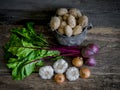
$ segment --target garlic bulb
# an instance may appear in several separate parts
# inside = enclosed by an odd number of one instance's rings
[[[84,15],[84,16],[79,17],[78,22],[78,24],[82,26],[83,27],[87,26],[88,24],[88,17]]]
[[[60,18],[55,16],[53,17],[52,17],[50,22],[50,26],[53,31],[57,29],[58,29],[58,28],[60,25]]]
[[[54,71],[52,67],[50,66],[44,66],[39,69],[39,74],[42,79],[51,79],[54,74]]]
[[[76,18],[80,17],[81,16],[82,16],[81,12],[79,12],[81,11],[75,8],[71,8],[69,11],[70,14],[72,15]]]
[[[77,25],[73,30],[73,35],[77,35],[81,33],[82,31],[82,27],[79,25]]]
[[[69,15],[68,20],[68,24],[72,27],[70,28],[74,28],[76,25],[76,20],[74,16],[73,15]]]
[[[73,33],[73,32],[72,28],[68,25],[66,26],[65,27],[65,34],[69,37],[71,37]]]
[[[61,16],[69,12],[68,11],[66,8],[61,8],[57,10],[57,15]]]
[[[74,81],[78,79],[79,77],[79,70],[75,67],[71,67],[67,69],[66,74],[66,78],[70,81]]]
[[[57,60],[53,65],[54,71],[57,73],[61,73],[61,74],[65,72],[68,67],[68,63],[63,59],[59,59],[61,60]]]

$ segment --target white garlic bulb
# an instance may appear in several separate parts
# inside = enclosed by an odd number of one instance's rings
[[[71,67],[67,69],[66,74],[66,78],[70,81],[74,81],[78,79],[79,77],[79,70],[75,67]]]
[[[57,15],[61,16],[69,12],[68,11],[66,8],[61,8],[57,10]]]
[[[61,74],[65,72],[68,67],[68,63],[63,59],[59,59],[61,60],[57,60],[53,65],[54,70],[56,73],[60,73]]]
[[[76,20],[74,16],[73,15],[69,15],[68,19],[68,23],[73,29],[76,25]]]
[[[82,31],[82,27],[79,25],[77,25],[73,30],[73,35],[77,35],[81,33]]]
[[[44,66],[39,69],[39,74],[42,79],[51,79],[54,74],[54,71],[52,67],[50,66]]]
[[[60,18],[55,16],[53,17],[52,17],[50,22],[50,26],[53,31],[57,29],[58,29],[58,28],[60,25]]]
[[[66,36],[71,37],[73,33],[73,32],[72,28],[68,25],[66,26],[65,27],[65,35],[68,35]]]
[[[81,11],[75,8],[71,8],[69,11],[70,14],[72,15],[76,18],[80,17],[81,16],[82,16],[81,12],[79,12]]]
[[[82,26],[83,27],[87,26],[88,24],[88,17],[84,15],[84,16],[79,17],[78,22],[78,24]]]

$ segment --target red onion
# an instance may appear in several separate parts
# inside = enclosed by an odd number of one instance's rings
[[[87,47],[88,48],[93,52],[96,54],[99,50],[99,46],[96,44],[88,44]]]
[[[89,48],[83,48],[82,51],[82,56],[87,58],[88,57],[89,57],[93,55],[94,55],[94,51],[93,53]]]
[[[91,58],[87,58],[85,62],[85,64],[89,65],[90,66],[95,66],[96,65],[96,61],[94,57],[89,57]]]
[[[87,58],[92,56],[98,52],[99,50],[99,46],[95,44],[88,44],[87,47],[82,49],[82,56]]]

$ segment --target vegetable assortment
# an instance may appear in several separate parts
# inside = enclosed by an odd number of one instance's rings
[[[88,17],[84,15],[82,15],[79,9],[73,8],[68,9],[64,8],[61,8],[57,10],[56,15],[51,18],[50,25],[52,31],[56,31],[63,35],[65,35],[69,37],[77,35],[81,33],[82,33],[84,27],[85,28],[88,24]]]
[[[43,79],[50,79],[53,77],[56,82],[60,84],[64,82],[67,78],[70,81],[74,81],[78,79],[79,77],[84,78],[89,78],[91,74],[90,70],[87,68],[82,66],[85,64],[89,66],[94,66],[96,65],[96,61],[94,57],[94,55],[98,53],[100,47],[96,44],[87,44],[89,45],[83,47],[81,46],[66,46],[56,45],[58,46],[49,45],[48,41],[47,40],[42,33],[38,34],[34,31],[33,24],[34,23],[30,22],[24,27],[20,28],[15,28],[11,30],[11,34],[9,42],[6,44],[4,49],[5,51],[5,58],[8,60],[7,65],[9,69],[10,69],[12,74],[12,78],[15,80],[22,80],[33,73],[37,69],[35,68],[40,67],[39,70],[39,76]],[[84,15],[82,15],[80,11],[78,9],[74,8],[69,9],[69,10],[65,8],[61,8],[57,10],[57,12],[56,16],[52,17],[50,22],[50,26],[53,31],[55,31],[55,30],[60,33],[69,37],[77,35],[81,33],[84,27],[85,28],[87,26],[88,22],[88,17]],[[54,62],[53,66],[44,66],[44,60],[47,60],[45,59],[54,60],[58,60]],[[67,61],[63,59],[65,57],[72,57],[73,59],[71,63],[74,66],[70,67]]]

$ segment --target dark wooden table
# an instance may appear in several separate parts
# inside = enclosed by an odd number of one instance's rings
[[[43,5],[39,6],[40,5],[37,5],[41,3],[38,1],[31,1],[33,6],[38,6],[40,7],[38,8],[30,8],[26,6],[26,8],[21,7],[24,5],[31,5],[31,3],[26,4],[22,2],[24,0],[18,1],[20,0],[16,1],[17,5],[18,5],[16,9],[14,8],[15,4],[14,2],[11,7],[9,9],[5,4],[5,2],[1,2],[0,5],[0,35],[0,90],[120,90],[120,6],[120,1],[118,0],[108,0],[110,1],[104,0],[99,0],[101,1],[95,0],[75,0],[65,1],[65,3],[60,3],[59,5],[58,1],[54,1],[52,2],[56,5],[51,4],[53,3],[47,4],[52,1],[50,0],[49,0],[45,2],[45,0]],[[53,79],[51,80],[43,80],[39,77],[38,73],[34,73],[28,77],[23,80],[19,81],[16,81],[12,80],[10,72],[7,68],[6,65],[6,61],[3,56],[4,52],[2,48],[8,40],[10,36],[10,32],[9,30],[14,27],[19,26],[27,21],[32,21],[36,22],[36,31],[39,33],[44,33],[50,42],[56,43],[54,38],[48,31],[49,28],[46,26],[51,16],[54,14],[55,7],[56,8],[64,6],[65,7],[76,7],[82,10],[89,18],[90,22],[92,22],[94,26],[90,31],[88,31],[85,41],[81,44],[85,45],[89,43],[95,43],[99,44],[101,48],[99,53],[95,56],[97,63],[98,64],[94,67],[89,67],[92,73],[90,78],[89,79],[85,79],[79,78],[77,81],[73,82],[69,82],[67,79],[64,84],[59,85],[55,83]],[[45,61],[46,65],[51,65],[54,63],[50,61]],[[67,59],[70,65],[71,63],[71,59]],[[42,6],[44,5],[49,5],[43,9]],[[8,6],[10,6],[11,4],[9,1]],[[42,9],[43,11],[39,11],[39,9],[41,10]],[[51,8],[52,6],[53,5],[54,8]],[[62,2],[65,0],[61,0]],[[17,4],[20,3],[20,5]],[[16,0],[11,0],[14,1]],[[45,9],[48,8],[50,9]]]

